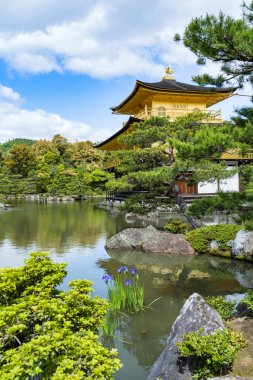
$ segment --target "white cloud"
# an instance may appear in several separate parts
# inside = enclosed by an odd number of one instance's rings
[[[81,140],[88,140],[95,141],[102,140],[108,137],[112,134],[112,130],[108,129],[104,129],[94,132],[90,126],[84,123],[65,119],[58,114],[50,113],[40,109],[32,110],[27,110],[21,106],[21,96],[10,88],[0,85],[0,143],[10,139],[18,137],[34,139],[51,139],[56,134],[60,134],[72,141]]]
[[[10,87],[4,86],[0,84],[0,103],[6,103],[4,102],[16,104],[21,104],[23,101],[20,95],[12,89]]]
[[[138,2],[134,0],[125,1],[113,0],[109,2],[105,0],[84,1],[78,0],[69,1],[62,0],[61,5],[55,0],[15,0],[15,8],[12,1],[2,7],[3,13],[0,17],[0,58],[6,61],[10,69],[23,73],[35,74],[55,71],[59,72],[70,71],[76,73],[86,74],[98,78],[106,78],[119,77],[123,75],[155,77],[159,78],[163,71],[162,67],[167,64],[183,66],[194,63],[196,57],[185,48],[173,42],[173,36],[175,32],[182,32],[193,16],[198,16],[207,12],[219,12],[221,8],[227,13],[238,17],[241,0],[220,0],[207,1],[183,0],[177,2],[170,0],[160,0],[156,2],[149,0]],[[13,15],[17,25],[13,24]],[[33,23],[36,18],[37,24]]]

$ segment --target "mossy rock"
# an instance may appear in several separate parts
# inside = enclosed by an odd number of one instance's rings
[[[212,250],[210,251],[211,255],[216,256],[228,258],[231,258],[231,251],[216,250]]]

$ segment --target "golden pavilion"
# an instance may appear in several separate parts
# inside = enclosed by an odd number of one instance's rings
[[[106,140],[96,145],[96,148],[103,150],[118,150],[124,147],[117,141],[118,137],[123,134],[132,129],[132,124],[153,116],[169,117],[172,121],[181,116],[194,112],[204,112],[211,113],[213,117],[210,122],[215,123],[222,123],[221,111],[208,108],[231,96],[236,89],[234,88],[228,88],[206,87],[183,83],[175,80],[171,77],[172,72],[169,67],[166,67],[166,74],[161,81],[153,83],[144,82],[137,80],[133,90],[128,97],[117,106],[111,108],[114,114],[121,114],[130,115],[128,120],[119,131]]]
[[[98,149],[111,151],[124,149],[124,145],[118,141],[119,137],[133,130],[134,124],[153,116],[168,117],[173,121],[178,117],[187,115],[188,113],[197,112],[206,113],[212,117],[202,121],[206,123],[218,124],[222,123],[221,109],[208,108],[232,96],[236,89],[233,87],[206,87],[179,82],[173,78],[171,69],[167,66],[165,75],[160,82],[148,83],[137,80],[133,89],[129,96],[124,99],[119,105],[111,108],[113,114],[120,114],[129,115],[129,119],[125,122],[120,130],[104,141],[94,146]],[[240,181],[239,174],[237,173],[226,180],[221,181],[200,183],[193,186],[189,186],[185,183],[179,183],[181,193],[185,195],[203,196],[215,194],[219,191],[240,191]],[[221,159],[226,161],[228,171],[237,165],[241,160],[252,159],[253,157],[240,157],[237,152],[231,152],[223,155]],[[110,167],[115,166],[111,163]]]

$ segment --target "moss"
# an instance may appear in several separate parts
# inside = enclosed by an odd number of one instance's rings
[[[217,250],[213,250],[209,253],[211,253],[211,255],[216,256],[228,258],[231,258],[231,252],[229,251]]]
[[[219,245],[219,250],[221,251],[228,252],[228,248],[225,244],[230,240],[234,240],[236,233],[243,227],[234,225],[226,224],[217,224],[215,225],[207,226],[191,231],[186,234],[186,238],[188,242],[189,242],[196,252],[201,253],[205,253],[210,251],[209,247],[210,241],[215,240]],[[227,257],[229,256],[224,256]]]

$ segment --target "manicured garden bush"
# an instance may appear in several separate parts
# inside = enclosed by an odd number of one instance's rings
[[[11,269],[0,269],[0,379],[10,380],[21,379],[28,379],[34,376],[44,380],[80,380],[85,378],[97,380],[112,379],[114,372],[121,367],[116,350],[110,350],[104,347],[99,341],[99,334],[108,306],[107,302],[97,297],[91,298],[91,282],[84,280],[76,280],[69,282],[69,291],[63,291],[56,289],[66,275],[66,264],[57,264],[52,262],[47,253],[36,252],[32,254],[23,267]]]
[[[187,232],[188,226],[188,225],[180,220],[173,220],[169,222],[164,226],[164,228],[165,230],[171,232],[171,233],[180,234],[185,234]]]
[[[252,311],[253,311],[253,290],[249,290],[244,298],[243,297],[242,303],[246,304],[248,309]]]
[[[244,338],[240,333],[227,330],[223,331],[217,330],[213,333],[209,335],[202,335],[202,328],[198,331],[189,333],[183,336],[183,342],[177,343],[181,356],[184,358],[190,358],[197,364],[197,368],[194,372],[193,377],[194,380],[200,380],[219,375],[227,374],[231,367],[235,357],[236,352],[240,349],[243,349],[247,344]]]
[[[236,303],[235,301],[229,301],[222,297],[223,296],[211,297],[211,296],[206,298],[207,303],[217,311],[220,315],[223,320],[226,321],[232,318],[232,317],[235,313],[236,309],[235,307]]]
[[[218,243],[221,250],[227,250],[226,244],[229,240],[233,240],[235,238],[236,234],[243,227],[229,224],[217,224],[215,225],[205,226],[192,231],[188,232],[186,236],[187,241],[189,242],[196,252],[201,253],[205,253],[209,251],[209,245],[212,240],[214,240]]]

